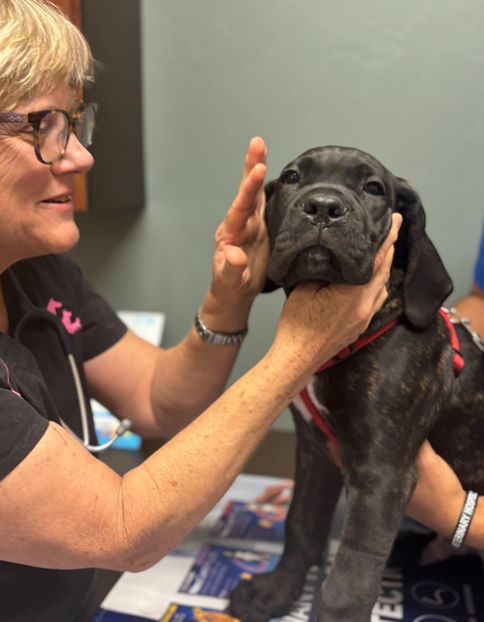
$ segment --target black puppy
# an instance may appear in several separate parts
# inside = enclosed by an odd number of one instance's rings
[[[287,521],[285,550],[276,571],[241,583],[231,597],[230,612],[245,622],[262,622],[287,613],[301,592],[308,568],[320,563],[335,506],[343,484],[347,495],[347,512],[338,554],[318,597],[318,619],[324,622],[368,622],[380,589],[381,575],[416,481],[415,459],[422,441],[428,436],[435,449],[453,466],[465,488],[484,494],[484,406],[484,358],[466,331],[459,330],[465,369],[456,377],[450,327],[438,310],[452,289],[452,283],[435,248],[425,233],[425,214],[417,193],[403,180],[394,176],[373,157],[355,149],[323,146],[306,152],[285,167],[278,180],[268,183],[266,219],[272,249],[269,267],[270,287],[282,287],[288,292],[302,281],[317,280],[326,283],[366,283],[371,276],[375,254],[390,229],[392,211],[399,211],[403,218],[390,279],[388,301],[374,318],[364,336],[379,336],[359,350],[360,341],[349,358],[332,361],[322,373],[316,375],[309,391],[325,418],[316,425],[302,416],[301,399],[292,404],[298,440],[295,490]],[[325,425],[339,439],[343,465],[340,472],[326,452]]]

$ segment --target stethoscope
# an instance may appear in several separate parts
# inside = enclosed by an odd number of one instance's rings
[[[22,318],[17,325],[13,337],[21,342],[20,335],[28,323],[38,321],[47,324],[55,330],[57,336],[69,365],[75,387],[81,420],[82,438],[77,435],[59,415],[59,421],[64,429],[69,432],[83,444],[85,448],[94,453],[103,452],[113,445],[114,442],[132,427],[132,422],[127,418],[120,420],[117,428],[111,436],[110,440],[100,445],[90,445],[89,440],[89,435],[88,412],[85,395],[83,390],[78,367],[74,355],[70,335],[60,320],[52,313],[46,310],[35,308],[31,308]]]

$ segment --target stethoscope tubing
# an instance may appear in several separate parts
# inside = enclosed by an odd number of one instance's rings
[[[20,336],[25,327],[28,322],[37,321],[42,321],[50,325],[55,331],[67,360],[74,383],[81,421],[82,438],[77,435],[67,424],[59,414],[59,424],[81,442],[86,449],[93,453],[99,453],[104,451],[113,445],[115,441],[131,428],[132,424],[130,420],[126,418],[120,421],[110,440],[100,445],[91,445],[89,442],[89,420],[86,399],[83,389],[78,367],[74,355],[70,335],[60,320],[52,313],[46,310],[38,309],[33,309],[22,317],[15,330],[14,336],[18,341],[22,341]]]

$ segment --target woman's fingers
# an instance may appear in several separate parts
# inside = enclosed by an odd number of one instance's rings
[[[250,216],[255,213],[260,203],[259,195],[262,191],[266,173],[266,169],[265,164],[257,163],[251,170],[248,175],[242,182],[237,195],[231,207],[228,212],[224,222],[224,230],[226,242],[235,243],[244,231],[245,226]]]
[[[392,225],[388,234],[387,237],[378,251],[375,258],[374,267],[375,272],[384,264],[389,262],[385,260],[388,256],[388,252],[392,250],[397,239],[402,222],[402,216],[398,213],[392,213]]]
[[[289,503],[292,498],[292,494],[294,486],[294,481],[288,481],[282,484],[268,487],[260,496],[255,499],[255,503],[270,503],[276,505],[285,505]]]
[[[258,163],[266,163],[267,159],[267,149],[264,140],[260,137],[254,137],[250,140],[246,158],[244,164],[243,175],[242,180],[246,178],[249,173],[254,167]]]

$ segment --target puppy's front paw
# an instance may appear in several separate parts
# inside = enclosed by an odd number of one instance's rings
[[[289,612],[291,607],[302,591],[302,585],[299,578],[287,573],[275,570],[275,572],[256,575],[252,579],[241,581],[230,597],[229,613],[243,622],[266,622],[272,618],[282,616]]]

